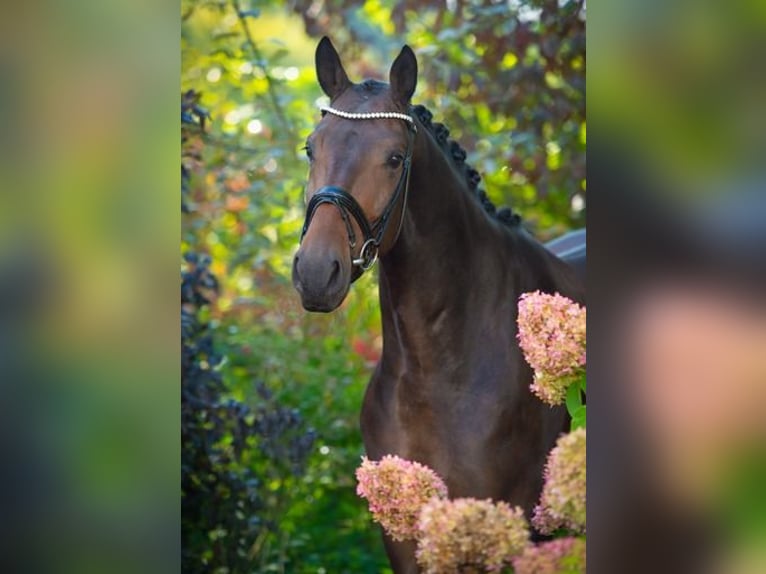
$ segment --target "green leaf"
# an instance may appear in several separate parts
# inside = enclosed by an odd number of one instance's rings
[[[574,417],[574,413],[582,406],[582,400],[580,392],[580,386],[579,381],[570,385],[567,390],[566,403],[567,410],[570,416]]]
[[[582,405],[573,412],[570,430],[575,430],[579,428],[586,428],[586,406]]]

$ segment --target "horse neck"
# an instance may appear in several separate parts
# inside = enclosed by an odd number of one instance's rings
[[[464,177],[453,166],[424,127],[420,126],[414,149],[410,179],[410,189],[400,235],[391,250],[381,257],[380,290],[383,325],[384,347],[396,340],[410,351],[417,348],[416,342],[427,339],[436,322],[461,321],[456,309],[465,307],[457,303],[466,297],[471,282],[481,281],[486,271],[481,259],[489,254],[485,251],[500,247],[500,230],[488,217],[479,203],[466,188]]]
[[[459,344],[458,337],[471,317],[490,317],[495,309],[515,307],[515,301],[522,292],[535,290],[556,291],[580,300],[574,276],[565,265],[522,229],[510,230],[489,215],[468,189],[464,178],[453,166],[428,132],[422,126],[415,144],[407,205],[399,238],[389,252],[382,256],[379,285],[384,343],[384,357],[398,357],[401,349],[409,355],[433,356],[434,345],[454,347]]]

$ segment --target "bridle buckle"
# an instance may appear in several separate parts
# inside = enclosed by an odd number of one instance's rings
[[[376,262],[378,254],[378,244],[375,238],[368,238],[361,247],[360,253],[358,258],[352,260],[353,265],[360,266],[363,271],[369,270]]]

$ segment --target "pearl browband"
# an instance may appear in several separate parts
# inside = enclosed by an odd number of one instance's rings
[[[400,119],[409,122],[414,129],[415,125],[413,118],[409,115],[397,112],[379,112],[353,113],[342,111],[329,106],[319,106],[319,109],[323,112],[327,112],[346,119],[385,119],[389,118],[394,119]]]

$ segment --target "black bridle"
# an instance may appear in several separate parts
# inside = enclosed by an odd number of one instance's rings
[[[413,119],[408,115],[395,112],[361,113],[348,113],[328,107],[321,107],[322,111],[331,113],[347,119],[371,119],[392,118],[405,119],[408,123],[408,141],[400,177],[392,195],[380,216],[374,223],[370,224],[362,209],[352,195],[342,188],[335,186],[323,186],[314,193],[307,206],[306,214],[301,236],[301,242],[306,234],[317,208],[321,205],[327,203],[333,204],[338,208],[347,230],[353,265],[360,267],[361,271],[356,278],[373,266],[378,256],[378,252],[392,214],[401,196],[403,196],[403,202],[399,224],[396,235],[400,232],[406,207],[414,139],[417,130]],[[353,251],[356,246],[356,235],[349,214],[355,219],[364,237],[364,241],[358,258],[354,258]]]

